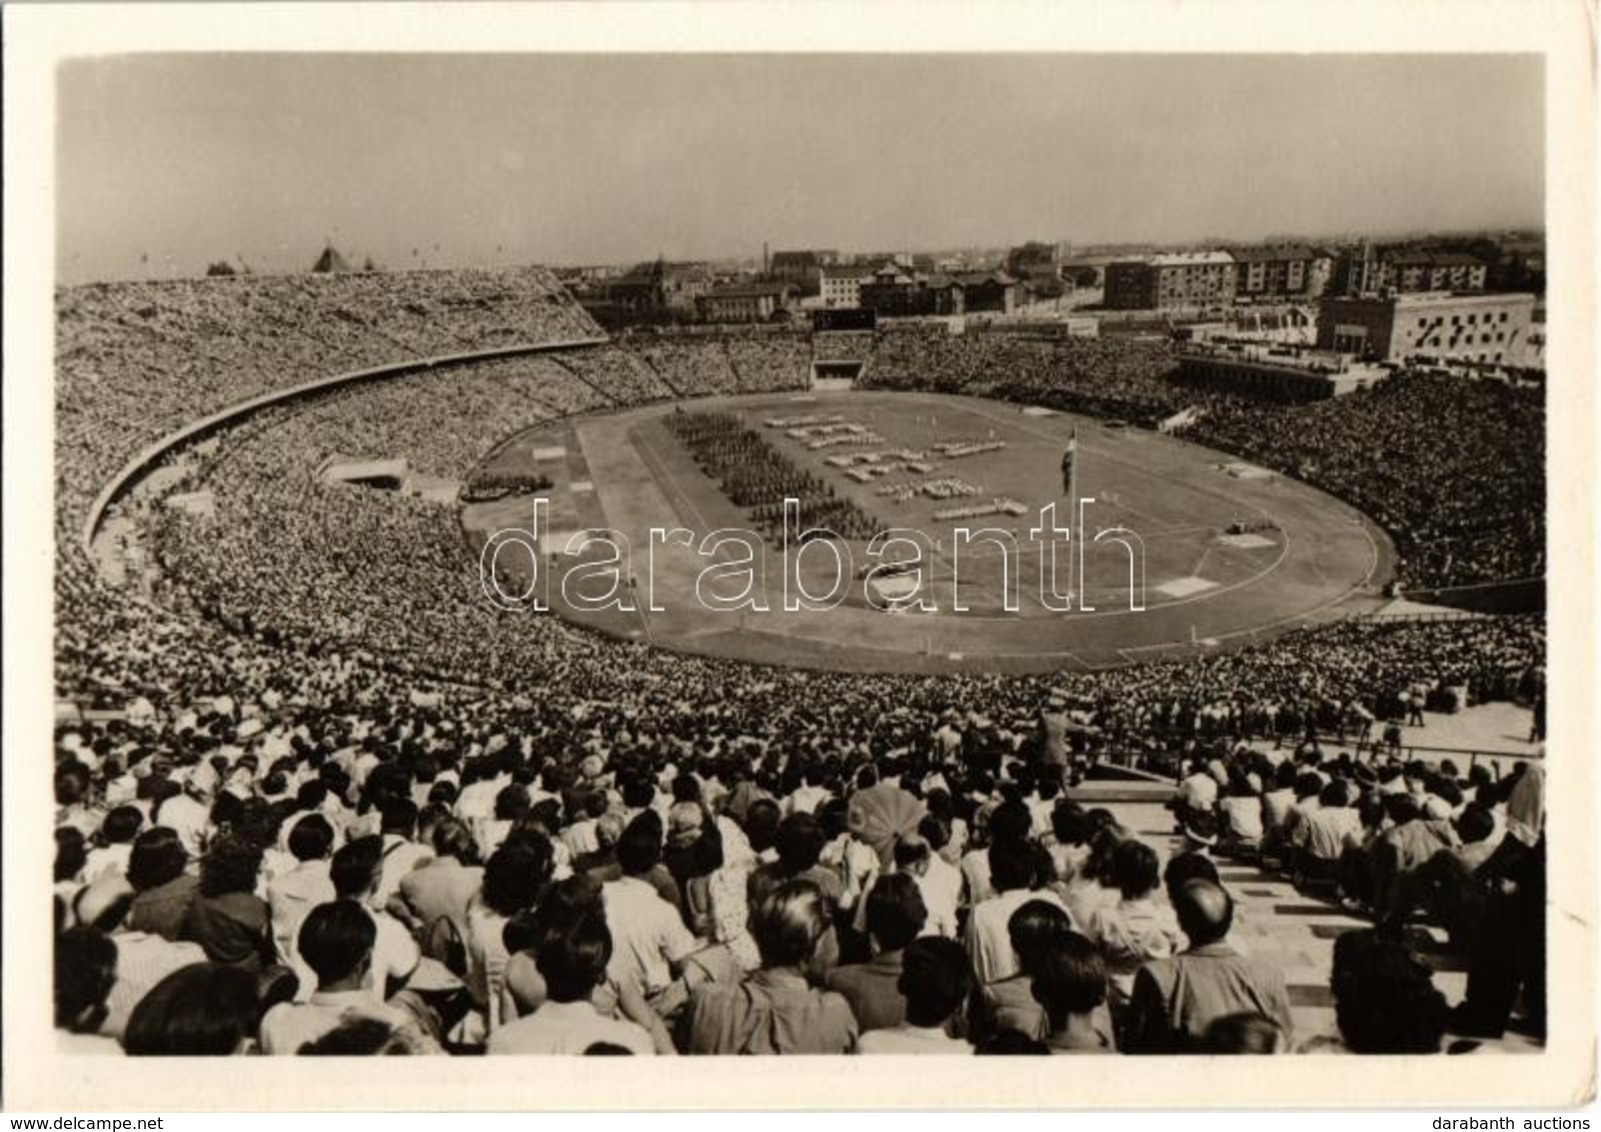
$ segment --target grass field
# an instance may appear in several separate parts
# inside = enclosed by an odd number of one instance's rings
[[[627,540],[632,611],[581,612],[561,598],[560,578],[576,567],[571,594],[601,593],[612,581],[593,570],[594,553],[550,557],[551,606],[564,616],[606,632],[689,651],[819,667],[918,671],[1100,667],[1148,656],[1222,648],[1370,606],[1389,572],[1390,552],[1384,536],[1349,507],[1291,479],[1251,473],[1219,453],[1158,435],[1061,415],[1028,415],[1014,405],[972,398],[874,391],[706,399],[684,403],[684,410],[733,412],[792,460],[865,510],[879,526],[921,532],[920,593],[928,612],[886,613],[870,605],[860,569],[913,553],[913,543],[900,541],[875,560],[864,540],[813,544],[800,553],[749,534],[701,554],[707,533],[751,530],[757,525],[697,465],[664,424],[670,404],[560,422],[510,439],[485,464],[499,470],[537,470],[554,481],[542,504],[547,553],[581,529],[610,528]],[[835,414],[884,438],[862,450],[924,452],[932,473],[892,473],[885,481],[959,477],[978,490],[971,498],[893,500],[825,463],[848,446],[811,450],[766,419]],[[1058,549],[1053,585],[1041,542],[1030,535],[1052,503],[1059,524],[1072,515],[1062,491],[1060,456],[1077,429],[1077,496],[1086,501],[1084,535],[1116,527],[1130,535]],[[465,507],[461,521],[475,547],[495,529],[532,526],[531,496]],[[849,560],[837,607],[785,611],[785,581],[817,597],[828,593],[837,573],[830,544]],[[941,508],[1013,500],[1024,514],[937,520]],[[932,446],[955,440],[1004,446],[961,458],[942,458]],[[743,590],[756,608],[733,612],[713,607]],[[691,532],[696,548],[651,535],[652,530]],[[1237,521],[1257,528],[1243,537],[1225,533]],[[1060,595],[1072,588],[1073,610],[1062,613]],[[974,532],[964,546],[958,528]]]

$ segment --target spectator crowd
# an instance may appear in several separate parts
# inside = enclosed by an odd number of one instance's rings
[[[1543,1025],[1543,941],[1531,935],[1543,883],[1543,776],[1538,766],[1507,778],[1407,758],[1394,738],[1412,714],[1543,694],[1544,621],[1521,616],[1426,624],[1338,623],[1206,659],[1042,676],[860,676],[749,667],[597,638],[555,618],[523,619],[485,603],[449,507],[321,479],[327,461],[404,455],[420,472],[462,481],[497,439],[529,424],[659,397],[734,391],[784,387],[804,364],[789,338],[600,347],[490,360],[332,390],[263,410],[184,452],[173,470],[216,501],[209,519],[130,497],[115,511],[150,547],[150,593],[112,587],[78,545],[87,501],[133,451],[195,417],[273,388],[385,361],[586,337],[594,328],[543,271],[90,286],[59,294],[57,693],[67,704],[55,748],[55,1023],[70,1046],[141,1054],[1006,1052],[1439,1050],[1445,1037]],[[1506,446],[1538,446],[1540,408],[1493,386],[1472,386],[1459,413],[1428,380],[1407,378],[1310,410],[1210,404],[1200,439],[1296,466],[1394,526],[1418,580],[1518,573],[1540,511],[1488,479]],[[1160,346],[1014,339],[984,367],[974,344],[884,333],[868,370],[883,385],[977,392],[1127,418],[1179,403]],[[1340,939],[1331,976],[1339,1033],[1296,1034],[1280,973],[1243,947],[1217,857],[1261,859],[1371,917],[1374,927]],[[1065,794],[1092,763],[1107,759],[1174,776],[1184,851],[1172,855]],[[1406,941],[1417,918],[1443,925],[1473,965],[1467,1003],[1451,1014]],[[1503,529],[1474,524],[1462,483],[1480,484]],[[1341,731],[1362,740],[1364,757],[1324,755],[1317,738]],[[1461,428],[1452,448],[1419,438],[1443,418]]]

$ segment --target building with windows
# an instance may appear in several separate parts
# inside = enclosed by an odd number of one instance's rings
[[[1105,307],[1119,310],[1157,310],[1194,307],[1209,307],[1233,303],[1236,290],[1236,265],[1232,254],[1220,251],[1164,253],[1110,263],[1105,270]]]
[[[1405,293],[1448,291],[1483,291],[1488,284],[1489,268],[1484,260],[1466,253],[1411,247],[1377,249],[1368,241],[1341,252],[1334,269],[1331,290],[1352,296],[1393,291]]]
[[[773,254],[768,271],[769,278],[774,281],[791,283],[810,294],[816,293],[823,268],[839,263],[838,251],[824,249],[779,251]]]
[[[1331,273],[1332,257],[1307,246],[1290,246],[1233,248],[1230,253],[1235,262],[1236,300],[1277,301],[1318,298],[1325,290]]]
[[[1394,288],[1398,292],[1482,291],[1486,283],[1488,269],[1486,264],[1473,256],[1452,252],[1408,252],[1386,259],[1379,274],[1379,290]]]
[[[893,265],[885,264],[860,286],[860,305],[881,317],[903,317],[954,316],[969,313],[1013,313],[1017,307],[1020,291],[1019,281],[1000,271],[969,273],[957,276],[941,274],[910,273]]]
[[[841,266],[825,266],[821,268],[820,281],[820,291],[823,307],[830,309],[847,309],[861,307],[861,286],[872,280],[874,269],[870,264]]]
[[[692,318],[700,297],[712,288],[712,273],[705,265],[696,263],[671,263],[659,259],[637,265],[625,274],[609,281],[605,286],[607,300],[623,318],[630,321],[648,321],[668,318],[674,315]]]
[[[1535,296],[1528,294],[1430,292],[1358,297],[1327,297],[1320,303],[1316,344],[1319,349],[1351,354],[1363,360],[1401,362],[1412,360],[1459,361],[1520,366],[1527,363]]]
[[[702,321],[717,323],[744,323],[777,321],[792,315],[797,296],[797,289],[789,283],[759,283],[736,284],[713,288],[698,299],[698,307]]]

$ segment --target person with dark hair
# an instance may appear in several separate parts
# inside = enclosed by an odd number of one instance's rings
[[[601,907],[594,903],[580,909],[572,918],[548,924],[536,946],[536,965],[545,985],[546,999],[531,1013],[501,1026],[491,1034],[486,1051],[492,1055],[521,1054],[579,1054],[596,1042],[614,1043],[642,1056],[657,1052],[649,1031],[629,1020],[605,1017],[596,1010],[592,1000],[597,988],[604,983],[612,953],[612,939]]]
[[[1485,909],[1485,893],[1475,879],[1476,870],[1491,857],[1498,843],[1495,818],[1489,809],[1475,802],[1466,805],[1453,823],[1456,844],[1438,850],[1425,861],[1408,871],[1396,873],[1390,880],[1388,906],[1381,909],[1384,924],[1399,925],[1418,911],[1446,928],[1453,942],[1466,947],[1476,935]]]
[[[687,928],[677,907],[667,901],[647,878],[660,862],[663,848],[663,831],[659,815],[646,810],[629,823],[618,843],[618,860],[624,875],[602,887],[606,923],[611,927],[614,947],[608,973],[616,984],[631,986],[669,1011],[682,1004],[663,994],[674,984],[685,960],[702,946]]]
[[[475,1008],[482,1013],[489,1033],[499,1025],[504,969],[509,956],[504,944],[504,929],[512,917],[535,906],[554,872],[554,850],[550,841],[538,835],[518,836],[509,839],[490,859],[484,868],[482,888],[466,909],[467,930],[464,942],[468,967],[466,980]]]
[[[99,1026],[99,1033],[110,1038],[121,1038],[133,1009],[149,990],[173,971],[206,959],[204,949],[197,943],[172,940],[148,932],[127,930],[124,926],[134,895],[126,880],[108,873],[79,892],[73,908],[77,923],[113,936],[117,951],[115,981],[106,1003],[106,1013]]]
[[[977,1037],[1009,1029],[1042,1038],[1050,1032],[1042,1008],[1033,995],[1031,982],[1047,956],[1060,948],[1073,930],[1069,915],[1059,905],[1040,900],[1030,900],[1018,907],[1008,921],[1008,936],[1018,963],[1018,972],[989,984],[980,984],[974,1001],[972,1033]]]
[[[1020,1055],[1051,1055],[1051,1050],[1043,1041],[1018,1031],[1009,1029],[1000,1031],[979,1044],[975,1052],[979,1055],[1015,1056]]]
[[[1101,908],[1114,906],[1122,897],[1112,877],[1112,862],[1118,845],[1128,836],[1126,831],[1114,823],[1110,814],[1102,809],[1106,822],[1090,834],[1089,853],[1075,873],[1061,889],[1062,902],[1076,924],[1087,924]],[[1092,824],[1096,821],[1097,810],[1085,815]]]
[[[439,1052],[438,1044],[421,1030],[414,1015],[385,1002],[372,983],[372,954],[378,932],[369,913],[354,900],[338,900],[315,907],[302,922],[296,941],[297,950],[316,979],[316,987],[304,1004],[284,1002],[269,1009],[260,1024],[261,1052],[271,1055],[291,1055],[357,1016],[375,1018],[394,1027],[408,1029],[413,1040],[429,1053]]]
[[[1146,961],[1170,957],[1181,948],[1183,939],[1170,907],[1156,899],[1159,888],[1159,862],[1154,850],[1138,839],[1130,838],[1119,843],[1113,855],[1111,877],[1120,892],[1120,901],[1115,907],[1098,909],[1091,919],[1085,934],[1101,949],[1119,997],[1127,995],[1135,971]]]
[[[87,836],[78,827],[68,825],[55,828],[55,854],[53,866],[54,887],[56,894],[69,904],[83,885],[88,852]]]
[[[1008,934],[1009,918],[1021,905],[1033,899],[1061,905],[1060,899],[1052,891],[1035,888],[1039,879],[1035,850],[1032,843],[1020,837],[1004,836],[992,842],[989,848],[990,876],[996,895],[972,907],[966,928],[965,943],[975,976],[982,986],[1017,973],[1018,967]]]
[[[1201,852],[1177,853],[1169,859],[1163,871],[1163,884],[1170,906],[1176,906],[1178,893],[1188,881],[1200,879],[1220,883],[1217,865],[1211,857]]]
[[[290,830],[287,839],[289,851],[297,863],[294,867],[271,880],[266,888],[277,960],[287,964],[293,962],[295,936],[301,922],[311,909],[336,897],[329,869],[334,843],[334,829],[321,813],[313,813],[300,818]]]
[[[825,986],[845,997],[863,1031],[898,1026],[905,1020],[906,1001],[899,987],[904,949],[921,934],[928,915],[916,879],[903,873],[882,874],[870,889],[865,902],[866,927],[875,953],[868,962],[839,966],[828,973]]]
[[[764,891],[775,888],[784,881],[798,879],[812,881],[832,904],[838,906],[845,894],[844,880],[836,870],[819,864],[822,853],[828,841],[820,821],[810,812],[793,813],[782,820],[777,831],[775,845],[778,855],[777,861],[758,870],[758,880],[754,882]]]
[[[180,939],[189,907],[198,893],[199,881],[197,876],[185,871],[189,860],[176,832],[166,827],[157,826],[141,832],[133,842],[126,876],[136,895],[124,923],[129,930],[147,932],[171,940]]]
[[[407,874],[434,855],[431,846],[417,842],[419,810],[415,802],[406,796],[384,799],[380,804],[380,832],[382,839],[382,869],[377,892],[374,899],[375,906],[386,909],[399,892],[401,882]]]
[[[1116,1053],[1116,1047],[1100,1016],[1107,1001],[1108,971],[1100,950],[1094,942],[1077,933],[1069,933],[1066,939],[1042,958],[1031,980],[1031,992],[1043,1009],[1049,1030],[1045,1042],[1053,1054]]]
[[[889,1027],[874,1027],[862,1020],[863,1032],[854,1051],[860,1054],[930,1054],[971,1055],[974,1047],[967,1040],[952,1036],[951,1029],[966,1003],[973,987],[971,968],[964,949],[953,940],[937,937],[925,937],[913,940],[906,946],[897,988],[905,1004],[903,1021]]]
[[[400,878],[398,898],[389,902],[389,910],[425,936],[446,924],[454,932],[456,939],[464,941],[467,934],[467,911],[483,882],[483,869],[477,857],[476,845],[468,825],[454,817],[444,817],[434,826],[431,840],[432,856]]]
[[[1290,835],[1290,846],[1294,852],[1293,865],[1298,875],[1314,880],[1332,880],[1338,877],[1342,858],[1349,849],[1361,848],[1362,828],[1358,811],[1351,806],[1350,790],[1344,781],[1335,778],[1320,790],[1317,809],[1305,813]]]
[[[381,1019],[359,1015],[353,1015],[333,1029],[317,1038],[303,1044],[297,1052],[303,1056],[386,1056],[427,1054],[429,1048],[416,1040],[416,1032]]]
[[[1246,1054],[1270,1055],[1290,1052],[1284,1033],[1273,1019],[1261,1014],[1243,1012],[1217,1018],[1208,1025],[1200,1044],[1201,1053],[1235,1055]]]
[[[383,867],[383,839],[379,834],[353,839],[335,853],[331,861],[330,875],[337,898],[356,901],[365,907],[373,919],[377,934],[372,963],[374,988],[387,998],[398,992],[417,970],[421,959],[420,947],[404,925],[385,911],[376,901]]]
[[[202,962],[185,966],[163,977],[134,1007],[121,1040],[124,1051],[132,1056],[226,1056],[248,1052],[255,1042],[262,1014],[256,977],[235,965]]]
[[[1331,980],[1336,1020],[1344,1046],[1350,1052],[1376,1054],[1438,1054],[1451,1012],[1444,997],[1433,984],[1430,969],[1413,956],[1406,946],[1371,929],[1347,931],[1335,939]]]
[[[1294,1026],[1283,971],[1269,962],[1241,954],[1226,941],[1233,922],[1233,901],[1222,886],[1209,880],[1190,880],[1179,890],[1174,904],[1179,924],[1189,943],[1180,955],[1144,964],[1136,975],[1120,1048],[1132,1053],[1174,1053],[1194,1050],[1209,1024],[1218,1017],[1241,1012],[1263,1013],[1279,1024],[1290,1042]]]
[[[961,890],[960,872],[939,857],[937,848],[920,832],[899,836],[893,850],[893,864],[895,872],[912,878],[919,889],[928,915],[921,934],[936,935],[946,938],[956,938],[958,933]],[[943,831],[937,819],[929,817],[923,823],[932,822]]]
[[[1545,770],[1540,763],[1526,762],[1508,791],[1505,816],[1506,832],[1496,849],[1474,874],[1486,901],[1470,951],[1470,962],[1466,996],[1453,1012],[1452,1031],[1466,1036],[1501,1037],[1509,1023],[1521,991],[1524,1026],[1543,1042],[1547,1027],[1546,924],[1547,867]]]
[[[188,910],[183,927],[184,938],[200,943],[210,961],[236,965],[255,974],[275,960],[268,903],[255,895],[263,852],[258,845],[239,836],[231,835],[214,839],[202,861],[198,894]]]
[[[684,1017],[685,1050],[697,1054],[838,1054],[852,1051],[860,1029],[844,996],[812,987],[818,947],[829,926],[827,902],[819,889],[808,881],[789,881],[755,905],[751,912],[751,930],[761,956],[762,967],[737,984],[711,983],[695,989]]]
[[[89,850],[82,870],[84,879],[91,883],[109,873],[120,878],[125,876],[134,840],[140,831],[144,821],[143,813],[134,805],[122,805],[109,810],[95,840],[99,843]]]
[[[113,1041],[97,1034],[108,1011],[107,1002],[116,980],[117,946],[109,936],[92,927],[79,926],[67,929],[56,937],[54,945],[54,1021],[69,1049],[82,1052],[108,1052],[115,1048]]]

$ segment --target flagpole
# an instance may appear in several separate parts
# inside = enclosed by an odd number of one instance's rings
[[[1075,532],[1074,538],[1082,540],[1083,535],[1077,503],[1078,494],[1077,489],[1079,462],[1079,456],[1077,442],[1077,428],[1076,423],[1072,429],[1070,443],[1072,458],[1069,470],[1068,501],[1070,512],[1070,531]],[[1083,550],[1080,546],[1070,546],[1069,561],[1069,586],[1068,599],[1070,612],[1073,598],[1073,582],[1075,575],[1073,567],[1074,555],[1076,551],[1080,564],[1083,560]],[[1078,581],[1082,584],[1083,580],[1081,576]]]

